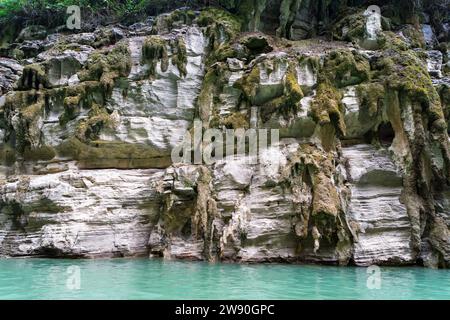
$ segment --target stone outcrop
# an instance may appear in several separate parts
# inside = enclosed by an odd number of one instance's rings
[[[414,263],[414,255],[411,245],[411,225],[405,205],[401,203],[402,179],[398,170],[387,154],[368,145],[357,145],[343,148],[343,153],[349,162],[349,178],[352,184],[352,194],[348,216],[356,238],[353,257],[357,265],[388,264],[398,265]]]
[[[378,7],[367,7],[364,0],[347,5],[343,1],[245,0],[220,2],[227,9],[207,8],[197,11],[184,8],[129,26],[120,25],[98,28],[92,32],[68,33],[43,32],[42,27],[27,28],[3,51],[9,56],[0,58],[0,256],[95,257],[143,256],[210,261],[316,263],[343,265],[421,265],[444,268],[450,265],[449,187],[450,183],[448,45],[445,35],[445,18],[430,17],[431,4],[409,10],[385,1]],[[192,161],[198,148],[211,151],[218,141],[195,141],[175,160],[172,153],[196,130],[214,129],[220,136],[228,130],[246,129],[268,134],[270,143],[253,156],[244,151],[255,146],[246,141],[242,150],[211,163]],[[418,23],[416,17],[427,14],[428,18]],[[279,130],[277,136],[270,136],[273,129]]]

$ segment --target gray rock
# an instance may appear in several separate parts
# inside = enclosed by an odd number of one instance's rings
[[[430,50],[426,52],[428,57],[427,61],[427,65],[428,71],[432,77],[438,78],[442,78],[442,68],[443,56],[441,52],[437,50]]]
[[[45,61],[47,67],[46,71],[50,85],[54,87],[68,85],[71,77],[75,75],[87,61],[94,49],[92,47],[83,45],[74,46],[70,49],[65,50],[61,53],[53,51],[47,51],[39,54],[36,58],[40,61]],[[75,79],[72,79],[71,83],[73,84]]]
[[[381,13],[379,7],[375,6],[369,6],[369,8],[363,13],[366,18],[365,35],[361,43],[361,47],[371,50],[378,49],[379,47],[379,35],[382,31],[381,17]]]
[[[47,34],[47,28],[43,26],[39,25],[32,25],[23,29],[16,40],[20,42],[20,41],[29,40],[41,40],[46,38]]]
[[[59,38],[59,36],[57,35],[52,35],[50,36],[49,36],[43,40],[26,40],[21,43],[17,46],[17,49],[22,51],[24,53],[24,57],[27,58],[34,58],[40,53],[44,51],[48,50],[55,45]]]
[[[13,59],[5,58],[1,57],[0,60],[0,96],[5,94],[12,89],[15,82],[20,78],[23,68],[17,61]]]
[[[431,25],[427,24],[423,24],[422,27],[422,31],[427,48],[431,48],[431,49],[437,44],[437,40]]]
[[[411,240],[411,224],[405,206],[400,202],[402,179],[396,167],[385,152],[379,151],[369,145],[357,145],[343,149],[344,156],[349,159],[349,176],[352,182],[352,196],[350,204],[348,217],[357,236],[354,247],[354,259],[356,264],[363,266],[378,264],[408,264],[414,262],[415,258],[410,246]]]
[[[13,223],[11,216],[0,214],[0,255],[15,256],[37,256],[41,255],[81,257],[105,257],[144,256],[148,255],[147,244],[153,224],[154,217],[158,214],[159,205],[155,191],[150,187],[151,182],[160,178],[163,172],[156,170],[130,170],[126,171],[116,170],[78,170],[72,166],[68,171],[37,176],[19,176],[3,184],[1,190],[3,211],[15,201],[19,203],[18,223]]]

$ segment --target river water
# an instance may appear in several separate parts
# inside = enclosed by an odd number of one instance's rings
[[[386,268],[374,269],[347,267],[285,265],[278,264],[266,265],[212,264],[200,262],[182,262],[142,259],[69,260],[64,259],[0,259],[0,299],[236,299],[450,299],[450,270],[434,270],[417,267]]]

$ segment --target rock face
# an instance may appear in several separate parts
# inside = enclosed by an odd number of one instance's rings
[[[349,162],[352,195],[349,208],[349,217],[357,235],[357,239],[354,249],[354,260],[357,265],[366,265],[390,263],[395,265],[404,264],[410,264],[414,262],[414,256],[411,246],[411,225],[405,205],[401,203],[402,181],[401,176],[387,154],[382,153],[369,145],[355,145],[355,146],[343,148],[343,153]]]
[[[29,176],[17,176],[12,180],[5,181],[2,187],[2,215],[0,241],[3,255],[20,256],[45,255],[61,257],[102,257],[145,256],[151,227],[159,206],[155,190],[151,188],[151,182],[160,178],[164,172],[160,170],[129,170],[123,171],[112,169],[91,171],[78,169],[72,164],[68,164],[63,172]]]
[[[450,266],[450,157],[448,132],[450,111],[447,46],[434,19],[425,26],[408,23],[418,14],[430,11],[399,13],[397,6],[382,5],[380,10],[366,6],[364,1],[353,1],[350,7],[340,1],[257,0],[250,11],[244,0],[222,3],[229,11],[209,7],[197,12],[184,8],[127,27],[121,25],[98,28],[92,32],[47,34],[39,27],[25,29],[0,59],[0,256],[95,257],[143,256],[210,261],[316,263],[365,266],[373,264],[399,265],[416,264],[442,268]],[[221,141],[230,131],[238,137]],[[232,152],[221,157],[221,149]]]
[[[370,49],[379,49],[379,35],[382,31],[381,18],[381,14],[380,10],[378,6],[369,6],[365,12],[363,13],[367,20],[365,26],[365,35],[361,45],[363,48]]]
[[[1,96],[0,97],[4,95],[4,94],[12,89],[14,84],[19,78],[21,74],[23,67],[16,61],[12,59],[4,58],[0,58],[0,92]]]

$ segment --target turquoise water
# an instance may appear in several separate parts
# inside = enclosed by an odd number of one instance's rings
[[[432,270],[418,267],[396,268],[381,268],[381,289],[368,289],[367,282],[369,275],[366,268],[286,265],[253,265],[211,264],[196,262],[170,262],[159,260],[137,259],[82,260],[21,259],[0,259],[0,299],[450,299],[450,270]]]

